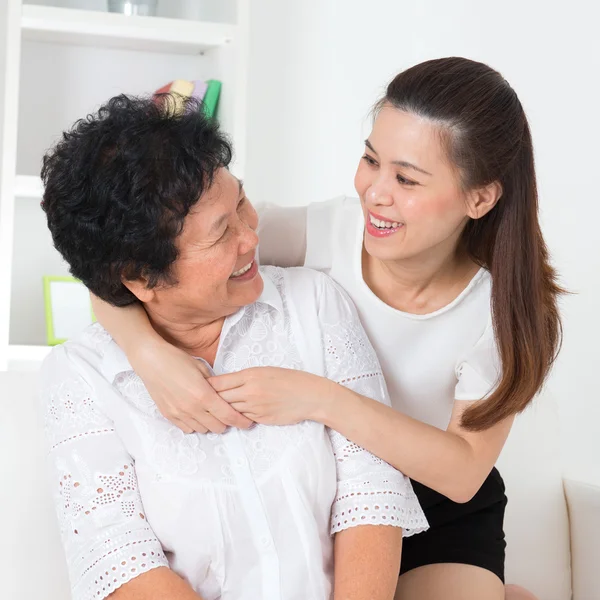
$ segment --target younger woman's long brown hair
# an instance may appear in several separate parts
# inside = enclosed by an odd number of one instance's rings
[[[404,71],[394,78],[378,106],[388,103],[400,109],[439,123],[449,158],[456,168],[464,190],[479,188],[496,181],[502,185],[502,195],[496,206],[481,219],[468,221],[461,240],[472,259],[490,271],[492,278],[492,309],[494,329],[502,365],[500,380],[490,397],[465,412],[461,424],[469,430],[483,430],[524,409],[543,385],[559,350],[562,331],[557,299],[563,291],[557,283],[556,274],[550,263],[538,219],[538,201],[532,141],[526,115],[516,94],[500,73],[481,63],[457,57],[427,61]]]

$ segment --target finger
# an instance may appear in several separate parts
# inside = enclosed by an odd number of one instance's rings
[[[208,429],[208,424],[212,424],[211,416],[207,411],[202,411],[202,413],[198,415],[180,413],[176,416],[168,418],[185,433],[189,434],[194,432],[199,433],[207,433]],[[203,422],[206,419],[208,423]]]
[[[189,426],[188,424],[181,420],[176,418],[171,418],[170,421],[175,425],[182,431],[187,434],[193,433],[194,429]]]
[[[251,424],[249,420],[234,409],[225,401],[221,397],[217,395],[217,397],[210,407],[210,414],[216,418],[222,423],[235,428],[244,429],[248,428]]]
[[[250,412],[243,413],[245,417],[246,417],[252,421],[252,425],[258,424],[260,419],[259,415],[257,415],[251,412]]]
[[[200,425],[207,431],[220,434],[225,432],[228,426],[211,414],[207,412],[203,415],[200,423],[197,423]]]
[[[207,380],[216,392],[224,391],[230,389],[237,388],[243,385],[247,379],[247,375],[244,375],[245,371],[238,371],[238,372],[211,377],[207,378]]]
[[[235,410],[240,413],[244,415],[252,410],[252,406],[250,406],[247,402],[241,401],[235,401],[237,402],[233,402],[230,406]]]
[[[225,390],[219,393],[220,398],[230,405],[235,402],[240,402],[248,399],[248,392],[244,386],[232,389]]]

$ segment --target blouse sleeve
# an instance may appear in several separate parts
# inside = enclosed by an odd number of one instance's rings
[[[134,460],[128,453],[115,431],[113,422],[102,412],[96,391],[86,381],[64,347],[57,347],[43,364],[41,376],[45,431],[48,445],[52,489],[69,570],[73,600],[102,600],[126,582],[147,571],[168,564],[160,544],[147,522],[138,487]]]
[[[493,326],[490,319],[485,331],[477,342],[457,363],[456,370],[457,384],[455,388],[455,400],[475,401],[484,399],[490,395],[496,387],[501,373],[501,363],[495,339]]]
[[[271,265],[286,267],[303,266],[306,253],[307,219],[307,207],[284,207],[273,204],[268,204],[257,207],[259,218],[258,232],[260,237],[259,254],[259,262],[263,265]]]
[[[337,493],[332,509],[331,534],[359,525],[391,525],[403,528],[403,535],[407,536],[426,530],[428,523],[408,478],[388,464],[347,439],[336,431],[328,430],[336,461],[338,482]],[[355,308],[345,293],[328,277],[323,276],[324,287],[319,304],[319,313],[324,339],[326,374],[328,378],[357,392],[388,405],[390,404],[386,386],[378,360],[360,322]]]

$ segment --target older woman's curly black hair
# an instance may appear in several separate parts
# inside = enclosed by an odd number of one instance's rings
[[[201,105],[193,101],[185,101],[184,111],[178,112],[176,99],[169,95],[154,99],[120,95],[108,101],[97,113],[78,121],[43,159],[42,177],[45,187],[42,207],[46,213],[55,246],[69,264],[71,272],[99,297],[117,306],[134,303],[137,299],[122,283],[122,278],[133,280],[144,276],[151,288],[160,283],[174,284],[170,269],[178,254],[175,240],[182,230],[184,219],[203,193],[210,187],[217,169],[230,165],[232,154],[231,144],[215,123],[204,116]]]

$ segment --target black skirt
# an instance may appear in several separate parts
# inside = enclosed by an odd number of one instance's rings
[[[405,539],[403,544],[401,568],[401,575],[415,568],[431,564],[448,563],[466,564],[480,567],[495,573],[504,583],[505,550],[506,546],[503,525],[505,509],[507,501],[504,483],[498,471],[494,468],[478,492],[471,501],[463,504],[456,503],[431,489],[412,480],[413,487],[430,525],[430,529],[424,533],[418,534]]]

